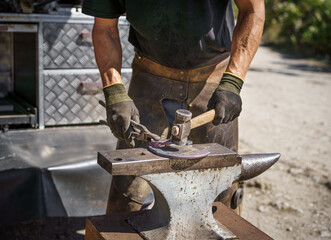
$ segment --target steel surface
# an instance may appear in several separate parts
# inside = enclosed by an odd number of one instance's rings
[[[103,149],[116,146],[116,139],[107,128],[98,126],[82,127],[50,128],[41,131],[29,130],[10,131],[4,134],[0,134],[0,187],[1,191],[0,198],[0,206],[7,206],[0,208],[0,226],[16,224],[21,221],[25,221],[55,216],[88,216],[104,214],[106,206],[111,176],[97,164],[95,153]]]
[[[219,227],[212,214],[212,204],[217,196],[232,185],[235,180],[241,173],[241,167],[239,163],[230,167],[186,171],[149,174],[140,176],[148,182],[153,190],[155,197],[155,203],[151,211],[147,212],[142,212],[140,215],[130,218],[128,222],[146,239],[164,240],[177,239],[235,239],[236,237],[233,233],[224,227]]]
[[[281,155],[278,153],[271,153],[267,154],[252,154],[242,155],[242,172],[239,181],[243,181],[248,180],[255,177],[259,175],[268,169],[274,164],[277,162]]]

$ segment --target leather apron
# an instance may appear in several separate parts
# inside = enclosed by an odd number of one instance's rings
[[[223,61],[212,65],[187,70],[183,69],[175,69],[163,66],[144,57],[136,55],[132,64],[133,72],[128,94],[133,100],[140,113],[140,122],[147,127],[150,131],[159,135],[163,139],[168,139],[170,136],[171,123],[169,123],[166,112],[163,105],[164,100],[184,103],[192,113],[192,118],[207,111],[207,104],[214,91],[219,84],[221,78],[228,64],[229,54],[226,54]],[[139,210],[150,192],[150,188],[146,181],[138,177],[130,176],[114,176],[109,194],[107,209],[107,214],[118,212]],[[229,123],[215,126],[211,123],[206,124],[191,131],[189,138],[194,144],[207,143],[218,143],[236,152],[238,149],[238,120],[236,119]],[[230,208],[232,195],[238,187],[238,183],[230,189],[220,195],[218,199]],[[124,149],[128,147],[124,141],[118,141],[118,149]],[[147,142],[136,141],[136,147],[147,147]],[[240,213],[239,208],[235,212]]]

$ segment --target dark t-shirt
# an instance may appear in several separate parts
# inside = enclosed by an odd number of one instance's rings
[[[104,18],[117,18],[121,15],[126,12],[126,16],[131,25],[130,29],[129,40],[138,52],[144,56],[161,64],[169,67],[186,69],[208,65],[223,60],[225,55],[229,54],[231,47],[231,42],[234,25],[234,20],[231,0],[83,0],[83,13],[97,17]]]

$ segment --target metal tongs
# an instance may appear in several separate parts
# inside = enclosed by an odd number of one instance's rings
[[[160,140],[160,136],[149,131],[146,126],[143,125],[131,119],[130,121],[130,125],[131,125],[134,131],[132,132],[132,136],[136,138],[137,140],[144,141],[152,142],[153,141],[158,141]],[[105,125],[109,127],[107,121],[103,120],[100,120],[99,123]],[[105,102],[100,100],[99,102],[100,104],[101,105],[106,108],[106,106]]]
[[[130,123],[134,130],[139,130],[139,133],[134,131],[132,134],[137,140],[144,141],[152,142],[153,141],[158,141],[160,140],[160,136],[149,131],[146,126],[143,125],[134,121],[135,120],[130,120]]]

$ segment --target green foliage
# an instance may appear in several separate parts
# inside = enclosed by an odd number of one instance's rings
[[[284,44],[297,50],[308,50],[308,52],[313,52],[324,55],[331,55],[331,0],[266,0],[266,16],[264,40],[278,44]]]

